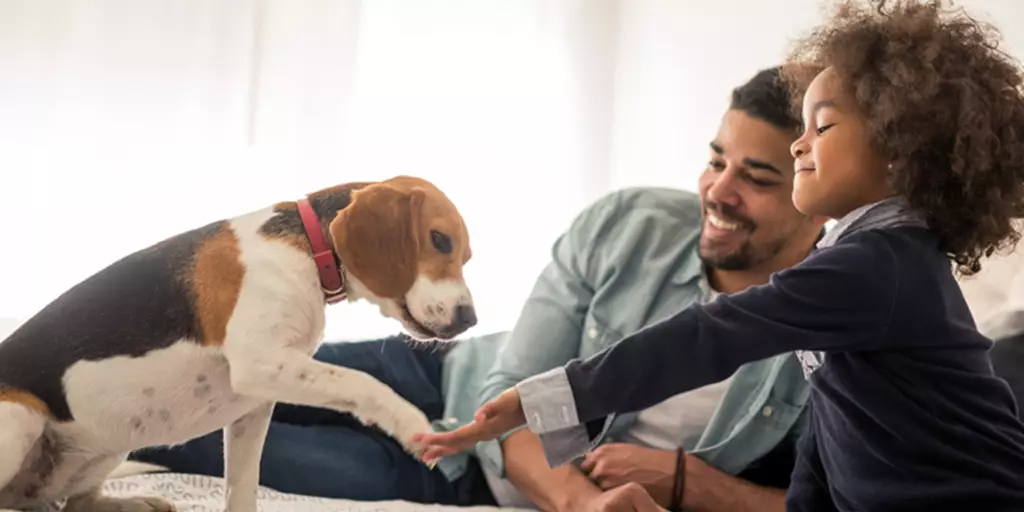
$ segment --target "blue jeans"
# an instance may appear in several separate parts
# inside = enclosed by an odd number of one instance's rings
[[[278,403],[266,440],[261,462],[260,484],[281,492],[365,501],[396,500],[454,505],[494,504],[478,464],[472,464],[467,474],[455,482],[450,482],[437,470],[431,470],[406,453],[396,441],[375,428],[365,426],[350,415],[325,409]],[[325,343],[314,356],[317,360],[365,372],[380,380],[421,410],[432,420],[443,416],[444,400],[441,390],[441,372],[444,355],[438,348],[426,344],[414,349],[401,335],[378,340],[354,343]],[[133,453],[129,459],[164,466],[172,472],[222,476],[224,471],[222,431],[217,431],[176,447],[150,448]]]

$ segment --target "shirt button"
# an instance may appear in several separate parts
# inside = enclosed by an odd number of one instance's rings
[[[771,406],[765,406],[762,410],[762,412],[763,416],[767,417],[771,417],[773,410]]]
[[[589,337],[593,339],[597,337],[598,336],[598,332],[596,328],[592,327],[588,330],[588,333]]]

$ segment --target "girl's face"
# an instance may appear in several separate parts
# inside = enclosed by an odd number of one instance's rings
[[[806,131],[791,145],[791,152],[795,159],[795,173],[792,199],[796,208],[806,215],[820,215],[835,219],[839,218],[860,206],[881,200],[894,194],[887,179],[888,162],[872,143],[866,120],[857,110],[854,98],[845,90],[833,68],[827,68],[814,78],[804,97],[802,114]]]

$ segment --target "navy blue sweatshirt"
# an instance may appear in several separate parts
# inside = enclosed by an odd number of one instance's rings
[[[773,275],[767,284],[688,308],[666,320],[642,330],[586,360],[571,361],[564,369],[575,400],[578,421],[594,424],[613,412],[632,412],[652,406],[676,394],[722,380],[747,362],[795,350],[801,356],[811,388],[809,428],[801,443],[787,499],[789,511],[912,511],[947,510],[1024,511],[1024,425],[1016,418],[1017,406],[1005,382],[994,376],[988,354],[992,342],[978,333],[947,259],[937,248],[937,239],[926,229],[913,226],[852,232],[832,246],[818,250],[799,265]]]

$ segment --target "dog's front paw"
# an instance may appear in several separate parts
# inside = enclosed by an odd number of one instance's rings
[[[426,462],[422,461],[422,447],[417,443],[413,441],[413,437],[419,434],[432,433],[433,429],[429,419],[418,408],[411,411],[407,411],[400,416],[394,436],[400,443],[406,451],[425,464],[428,468],[433,469],[436,465],[436,461]]]
[[[399,442],[406,452],[421,460],[421,448],[418,443],[413,441],[413,437],[418,434],[433,432],[430,421],[422,411],[400,397],[396,395],[387,399],[376,402],[374,406],[363,409],[360,414],[356,415],[364,425],[375,426]],[[428,467],[433,468],[435,463],[426,463]]]

